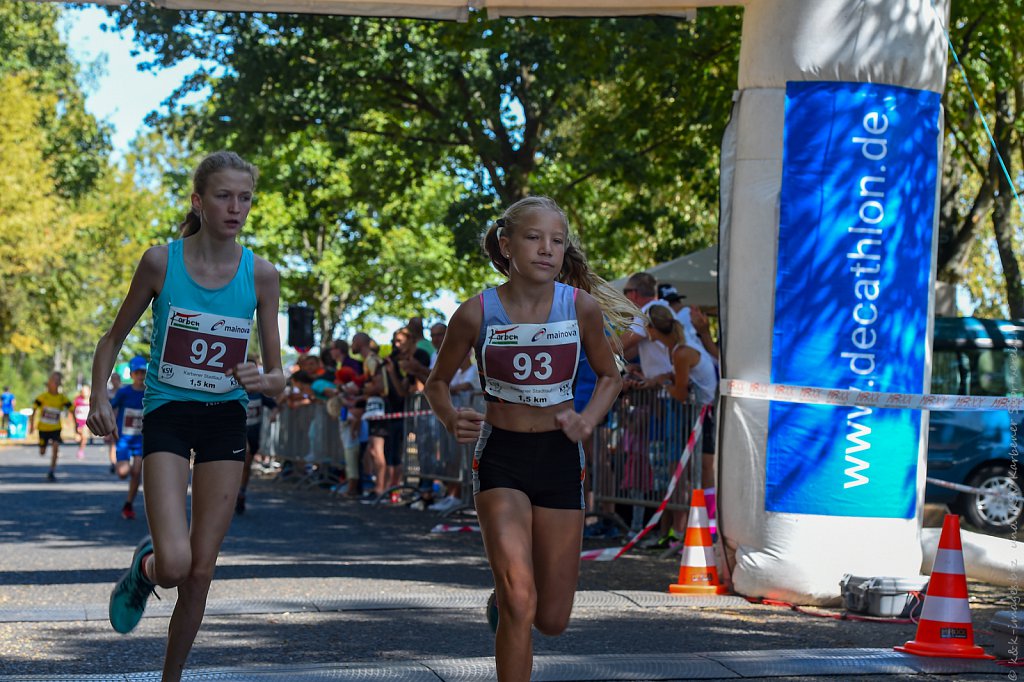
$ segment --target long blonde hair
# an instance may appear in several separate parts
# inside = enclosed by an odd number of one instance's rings
[[[254,165],[246,161],[235,152],[222,150],[210,154],[203,159],[196,168],[193,174],[193,192],[200,195],[204,193],[210,176],[222,170],[230,169],[249,173],[252,177],[254,190],[259,175],[258,170]],[[198,212],[193,209],[188,212],[179,226],[180,237],[184,238],[197,233],[201,228],[201,217]]]
[[[657,331],[667,336],[672,342],[672,348],[681,343],[685,343],[685,333],[682,325],[669,307],[659,304],[651,306],[648,310],[647,315],[651,326]]]
[[[585,291],[596,299],[603,312],[605,328],[613,348],[617,353],[621,351],[620,333],[628,329],[640,311],[615,288],[591,269],[576,235],[570,231],[566,214],[554,200],[545,196],[530,196],[517,201],[506,209],[501,218],[490,225],[482,237],[482,247],[497,270],[507,277],[509,273],[509,260],[501,253],[499,237],[509,235],[528,222],[530,215],[538,211],[549,211],[557,214],[566,230],[567,240],[562,268],[557,279],[561,282]]]

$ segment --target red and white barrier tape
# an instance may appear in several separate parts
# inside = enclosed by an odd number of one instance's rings
[[[737,398],[748,398],[793,403],[841,406],[861,406],[882,408],[957,411],[1024,411],[1024,397],[968,396],[937,394],[922,394],[870,391],[854,389],[832,389],[784,384],[764,383],[730,379],[722,379],[720,386],[722,395]]]
[[[480,527],[477,525],[462,525],[438,524],[432,528],[431,533],[445,533],[480,532]]]
[[[703,422],[710,405],[703,405],[693,426],[683,452],[668,486],[664,498],[644,529],[621,548],[613,547],[602,549],[582,551],[580,556],[580,560],[609,561],[617,559],[630,550],[657,525],[681,477],[683,470],[691,457],[701,434]]]
[[[401,412],[396,412],[378,415],[368,416],[364,416],[363,420],[367,421],[386,420],[429,415],[434,414],[432,410],[426,409],[428,410],[421,410]]]

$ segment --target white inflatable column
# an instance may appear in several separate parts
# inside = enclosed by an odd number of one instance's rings
[[[922,392],[929,388],[938,178],[941,162],[941,119],[936,113],[946,74],[946,44],[939,21],[948,18],[948,0],[936,0],[937,16],[928,0],[752,0],[746,7],[737,100],[723,152],[722,272],[723,376],[740,380],[789,383],[802,372],[805,383],[831,388]],[[735,590],[747,596],[766,596],[802,603],[825,603],[837,599],[841,574],[915,576],[921,567],[920,528],[927,415],[890,422],[897,411],[797,406],[787,412],[760,400],[723,398],[720,411],[719,480],[719,528],[725,539]],[[905,260],[917,248],[919,264]]]

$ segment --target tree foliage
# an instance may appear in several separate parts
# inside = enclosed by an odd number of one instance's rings
[[[1024,299],[1018,255],[1022,241],[1020,212],[1013,195],[1012,181],[1019,193],[1024,184],[1024,36],[1022,29],[1023,1],[992,3],[975,0],[956,0],[952,6],[951,38],[981,111],[979,115],[960,69],[951,60],[944,103],[946,139],[940,211],[940,227],[938,268],[940,280],[966,283],[977,314],[1024,318]],[[1005,172],[984,129],[987,122],[1005,166]]]
[[[203,107],[180,110],[167,126],[190,134],[205,148],[229,145],[262,160],[278,196],[261,198],[261,211],[273,205],[277,230],[267,244],[300,259],[287,280],[306,296],[317,283],[330,290],[315,299],[328,323],[358,300],[377,306],[400,295],[398,287],[414,286],[418,297],[429,298],[439,287],[464,292],[492,277],[478,246],[479,235],[506,205],[532,192],[551,195],[565,205],[594,262],[606,275],[616,276],[712,242],[717,215],[717,151],[736,78],[740,17],[738,9],[702,10],[695,24],[668,18],[570,20],[508,19],[490,21],[477,12],[464,24],[304,15],[160,11],[142,4],[109,9],[117,26],[134,30],[142,45],[158,55],[154,68],[196,56],[218,66],[195,73],[179,94],[211,86],[213,95]],[[369,274],[388,283],[389,296],[365,295],[374,285],[358,272],[366,251],[384,255],[381,245],[405,243],[396,225],[419,235],[419,253],[393,253],[394,261],[374,260]],[[398,280],[396,274],[418,260],[422,281]],[[305,239],[299,251],[284,251]]]
[[[85,378],[99,329],[108,325],[125,290],[135,262],[152,232],[143,216],[159,202],[153,194],[138,187],[133,174],[113,166],[109,158],[109,127],[85,111],[85,96],[78,82],[80,68],[70,57],[57,29],[59,6],[27,2],[10,2],[0,5],[0,133],[0,251],[0,370],[6,383],[23,386],[26,381],[40,382],[42,374],[54,367],[66,370],[71,387],[77,377]]]

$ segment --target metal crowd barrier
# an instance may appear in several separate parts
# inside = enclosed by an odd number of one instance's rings
[[[699,412],[698,405],[680,403],[661,388],[624,390],[616,401],[604,424],[596,430],[590,472],[595,506],[607,503],[653,508],[661,504]],[[688,497],[697,471],[701,448],[699,442],[666,509],[683,510],[688,508]]]
[[[662,389],[623,390],[604,423],[595,430],[591,457],[588,466],[595,508],[610,504],[628,505],[637,508],[655,508],[660,505],[699,412],[699,406],[677,402]],[[472,507],[471,470],[474,444],[458,444],[433,414],[414,414],[430,408],[423,393],[413,393],[406,399],[405,411],[413,414],[403,418],[403,477],[406,490],[420,490],[429,482],[461,484],[463,505]],[[304,460],[310,455],[313,462],[329,461],[338,466],[345,465],[338,420],[330,417],[321,402],[292,408],[283,405],[275,424],[265,424],[266,445],[261,449],[279,460]],[[689,494],[699,474],[700,442],[667,507],[673,510],[687,510]],[[463,397],[462,404],[484,413],[483,395],[477,392]]]
[[[407,487],[423,488],[426,482],[438,481],[444,483],[460,484],[463,506],[472,506],[471,471],[474,444],[459,444],[432,413],[420,415],[414,413],[430,409],[425,394],[417,392],[407,397],[405,410],[414,414],[404,419],[405,451],[403,458],[404,478]],[[462,395],[455,394],[453,401],[457,407],[470,407],[480,412],[484,411],[483,395],[479,391]]]
[[[334,474],[322,466],[325,462],[338,469],[344,467],[344,451],[341,440],[338,420],[329,415],[324,404],[318,402],[294,407],[282,405],[274,423],[264,420],[261,451],[280,462],[291,460],[293,464],[288,480],[302,484],[335,483],[339,480]],[[305,467],[308,463],[315,467]]]

